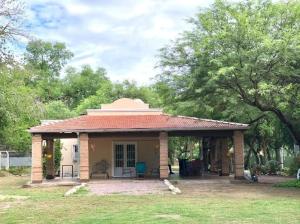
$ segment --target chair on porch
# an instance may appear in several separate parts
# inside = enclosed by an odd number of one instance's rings
[[[137,162],[136,165],[136,176],[137,178],[142,177],[144,178],[145,176],[146,170],[146,166],[145,162]]]
[[[109,163],[105,160],[101,160],[101,161],[94,164],[92,171],[91,178],[103,178],[108,179],[109,177],[108,171],[109,167]]]

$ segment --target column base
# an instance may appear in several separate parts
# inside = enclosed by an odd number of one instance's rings
[[[80,179],[79,181],[83,183],[89,182],[90,179]]]
[[[32,180],[31,183],[34,184],[38,184],[42,183],[42,180]]]
[[[169,177],[169,171],[168,166],[164,167],[161,167],[160,170],[160,179],[165,179]]]
[[[234,179],[239,180],[245,180],[245,177],[243,176],[234,176]]]

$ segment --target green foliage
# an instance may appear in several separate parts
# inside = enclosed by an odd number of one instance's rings
[[[97,91],[95,95],[92,95],[86,98],[77,106],[76,111],[79,114],[85,113],[86,109],[95,109],[99,108],[101,104],[107,103],[111,103],[111,102],[120,98],[137,98],[141,99],[145,102],[150,104],[153,107],[160,105],[159,95],[150,87],[143,87],[145,86],[139,87],[135,82],[131,82],[126,80],[124,82],[120,83],[103,82]]]
[[[62,157],[62,153],[61,151],[63,146],[60,140],[59,141],[58,139],[54,141],[54,158],[55,168],[55,172],[57,172],[60,168],[61,161]]]
[[[297,157],[294,157],[289,160],[287,165],[288,169],[288,174],[292,176],[295,176],[297,173],[298,169],[300,169],[300,156],[295,156]]]
[[[29,42],[26,48],[27,51],[25,55],[26,64],[39,72],[41,72],[40,75],[31,77],[34,79],[31,81],[37,81],[43,79],[48,79],[50,82],[54,78],[59,76],[61,70],[68,60],[73,57],[73,53],[69,51],[66,47],[64,43],[57,42],[53,43],[40,40],[35,40]]]
[[[248,168],[253,162],[266,168],[265,160],[280,160],[279,149],[283,147],[291,152],[294,143],[300,141],[300,119],[299,114],[300,90],[299,66],[300,56],[299,51],[300,47],[299,37],[300,5],[299,1],[282,2],[262,1],[243,1],[237,2],[218,0],[208,8],[201,9],[197,15],[188,21],[193,27],[161,50],[160,61],[161,74],[157,77],[156,90],[162,98],[162,103],[168,113],[248,123],[252,126],[246,134],[246,153],[245,164]],[[259,153],[263,151],[263,157]]]
[[[30,174],[30,168],[26,167],[10,167],[8,171],[11,174],[18,176],[26,175]]]
[[[169,148],[169,155],[168,155],[172,162],[173,163],[175,158],[182,159],[188,159],[195,158],[199,158],[199,149],[200,151],[199,144],[199,139],[194,137],[173,137],[169,138],[168,146]],[[193,153],[193,155],[191,155],[191,150]]]
[[[28,85],[34,88],[39,96],[44,103],[50,100],[56,100],[60,98],[62,94],[62,84],[59,78],[60,73],[63,67],[67,62],[74,55],[66,47],[64,43],[57,42],[53,43],[40,40],[36,40],[28,43],[26,48],[25,59],[26,70],[27,68],[30,72],[31,76],[28,80]]]
[[[289,181],[288,181],[280,183],[273,185],[276,187],[291,188],[291,187],[294,188],[300,188],[300,181],[298,180],[291,180]]]
[[[147,103],[149,103],[151,107],[156,107],[160,105],[159,96],[157,93],[155,93],[151,87],[143,86],[139,87],[134,81],[132,82],[126,80],[121,83],[115,83],[111,91],[111,95],[113,100],[115,100],[121,98],[133,98],[133,99],[137,98],[142,100]]]
[[[96,94],[88,97],[81,101],[81,103],[77,106],[75,110],[77,114],[84,114],[86,111],[86,109],[98,109],[102,103],[108,103],[112,101],[112,94],[111,96],[112,84],[109,82],[106,83],[103,83],[99,89],[97,90]]]
[[[75,116],[75,112],[71,111],[67,105],[63,102],[59,100],[55,101],[50,101],[50,102],[45,104],[45,118],[48,119],[63,119],[70,118]]]
[[[17,67],[10,69],[6,67],[2,66],[0,69],[0,140],[0,144],[5,144],[10,146],[14,150],[27,151],[31,140],[30,135],[27,131],[28,128],[37,124],[42,116],[42,110],[43,106],[36,98],[35,91],[25,85],[28,73],[22,69]]]
[[[267,161],[266,165],[267,173],[272,174],[277,174],[277,173],[280,169],[280,165],[278,161],[274,160],[270,160],[268,161]]]
[[[63,93],[63,98],[68,103],[66,104],[72,108],[76,107],[79,103],[90,96],[95,95],[97,91],[103,87],[103,86],[110,85],[110,82],[106,76],[106,72],[104,68],[99,68],[95,71],[89,66],[84,66],[80,72],[76,71],[76,69],[72,68],[67,69],[66,73],[66,77],[64,78]]]
[[[200,11],[196,17],[190,20],[193,29],[184,33],[181,37],[165,48],[161,50],[160,64],[163,72],[159,77],[159,90],[165,98],[165,103],[174,98],[176,105],[172,106],[178,112],[177,108],[188,108],[186,113],[206,114],[206,116],[221,117],[230,120],[234,117],[223,116],[233,110],[239,121],[244,120],[252,120],[257,113],[272,112],[288,130],[290,135],[296,142],[300,140],[300,134],[299,123],[300,119],[298,111],[300,99],[300,80],[298,75],[299,65],[299,31],[300,5],[298,1],[292,1],[288,3],[267,1],[244,1],[236,2],[217,0],[211,7]],[[247,107],[251,111],[243,114]],[[250,119],[246,117],[250,114]],[[192,108],[197,111],[190,110]]]

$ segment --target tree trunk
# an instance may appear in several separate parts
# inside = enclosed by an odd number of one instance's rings
[[[251,151],[252,150],[254,157],[255,155],[256,164],[259,165],[260,163],[259,156],[258,158],[257,151],[253,148],[255,147],[250,147]]]
[[[276,147],[275,147],[274,151],[275,149],[275,153],[276,161],[280,163],[281,161],[280,148]]]
[[[251,155],[251,151],[252,151],[250,148],[250,146],[246,156],[245,161],[244,169],[245,167],[245,169],[249,169],[249,163]]]

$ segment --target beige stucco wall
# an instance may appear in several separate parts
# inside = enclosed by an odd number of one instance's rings
[[[79,160],[78,162],[74,162],[73,159],[73,145],[76,145],[77,143],[77,139],[75,138],[71,138],[69,139],[61,139],[62,147],[62,151],[61,149],[62,155],[62,157],[60,171],[63,171],[62,170],[62,165],[73,165],[74,171],[74,176],[77,176],[79,167]],[[67,167],[63,169],[65,169],[65,172],[71,172],[71,168]],[[62,172],[61,172],[61,176],[62,174]]]
[[[154,168],[159,168],[159,139],[152,137],[135,137],[137,138],[132,137],[128,138],[112,137],[89,137],[89,146],[90,154],[89,152],[90,170],[91,173],[93,165],[102,160],[106,160],[110,165],[109,176],[112,176],[113,160],[113,142],[137,142],[137,162],[145,162],[147,167],[147,171],[146,175],[149,176],[151,175],[151,170]]]

